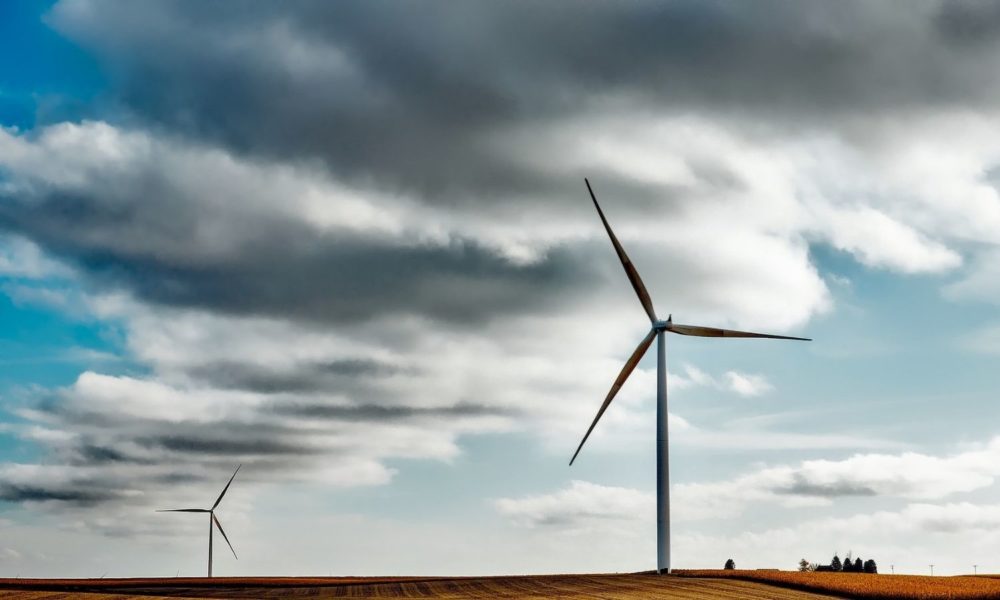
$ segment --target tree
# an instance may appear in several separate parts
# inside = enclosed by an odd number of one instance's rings
[[[859,557],[857,558],[856,558],[854,563],[853,572],[861,573],[864,572],[864,569],[862,561],[860,557]]]
[[[842,571],[842,564],[840,558],[835,554],[831,561],[830,566],[833,571]]]
[[[808,560],[803,557],[799,562],[798,571],[803,572],[807,572],[812,570],[811,566]]]
[[[870,559],[865,562],[863,566],[864,568],[864,572],[870,574],[877,574],[877,566],[874,560]]]
[[[726,570],[735,570],[736,566],[734,560],[731,558],[726,561],[724,568]]]
[[[842,572],[853,572],[853,565],[854,567],[852,551],[849,551],[845,557],[842,564]]]

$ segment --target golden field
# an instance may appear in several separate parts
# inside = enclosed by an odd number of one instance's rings
[[[870,575],[855,573],[827,573],[755,570],[686,570],[675,573],[680,577],[709,578],[722,578],[765,583],[784,586],[794,589],[860,599],[941,600],[975,600],[1000,598],[1000,579],[989,576],[972,576],[940,577],[905,575]]]

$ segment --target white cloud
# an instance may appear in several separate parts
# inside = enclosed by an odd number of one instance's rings
[[[53,276],[65,277],[71,273],[70,269],[49,257],[34,243],[21,237],[12,235],[2,235],[0,239],[0,275],[28,279],[36,279]]]
[[[756,396],[761,395],[773,389],[773,387],[763,375],[746,374],[735,371],[729,371],[725,373],[726,382],[731,390],[743,396]]]
[[[562,529],[576,530],[609,527],[621,527],[619,521],[643,520],[655,507],[654,497],[650,494],[629,488],[607,486],[576,480],[571,482],[569,487],[553,493],[519,498],[503,498],[495,500],[494,505],[497,511],[517,524],[528,527],[539,527],[552,526]]]
[[[938,242],[928,239],[912,228],[871,207],[862,207],[854,209],[827,210],[818,217],[828,229],[828,235],[833,247],[852,253],[866,266],[887,268],[904,273],[939,272],[951,270],[962,264],[962,256]]]
[[[668,377],[668,382],[674,388],[679,390],[699,386],[728,391],[747,397],[759,396],[775,389],[764,375],[745,373],[733,370],[727,371],[719,378],[715,377],[693,365],[685,363],[682,367],[682,373],[671,373]]]
[[[787,506],[827,506],[839,497],[887,497],[921,500],[938,499],[991,486],[1000,474],[1000,438],[995,438],[989,443],[974,449],[944,457],[937,457],[914,452],[895,454],[857,454],[843,460],[808,460],[793,466],[766,467],[730,480],[712,483],[688,483],[675,486],[679,517],[692,519],[725,517],[737,517],[747,505],[754,503],[767,502]]]

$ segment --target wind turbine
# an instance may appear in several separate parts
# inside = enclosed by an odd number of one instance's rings
[[[199,513],[208,513],[209,517],[209,535],[208,558],[208,577],[212,577],[213,553],[213,533],[214,527],[217,527],[236,558],[238,558],[220,523],[214,512],[222,500],[242,465],[239,465],[211,508],[207,509],[199,508],[175,509],[158,510],[155,512],[176,512]]]
[[[666,321],[658,320],[650,296],[636,269],[613,232],[598,203],[589,182],[584,179],[591,198],[629,280],[651,322],[650,330],[626,362],[570,461],[572,465],[595,426],[653,341],[657,341],[657,529],[657,573],[670,573],[669,455],[668,440],[668,421],[665,352],[665,333],[670,332],[687,336],[785,339],[811,341],[804,338],[747,332],[707,327],[675,324],[670,315]]]

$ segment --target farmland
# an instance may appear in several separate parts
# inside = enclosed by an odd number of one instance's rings
[[[660,577],[649,574],[627,574],[623,575],[570,575],[458,578],[217,578],[210,581],[203,578],[70,580],[0,580],[0,600],[60,600],[71,596],[89,600],[123,600],[127,598],[147,599],[169,597],[206,598],[275,598],[282,597],[325,598],[359,597],[380,598],[440,598],[449,599],[470,598],[532,599],[553,598],[599,598],[612,599],[639,598],[668,600],[745,598],[752,600],[830,600],[828,596],[735,579]]]
[[[55,579],[51,580],[0,579],[0,600],[54,600],[72,597],[94,600],[154,599],[159,598],[351,598],[498,598],[502,599],[581,598],[623,599],[636,598],[672,600],[743,598],[753,600],[828,600],[832,597],[842,598],[925,600],[975,600],[1000,597],[1000,579],[989,576],[934,577],[901,575],[870,575],[846,573],[803,573],[787,571],[698,570],[675,572],[675,576],[662,577],[647,573],[623,574],[469,577],[218,578]]]
[[[783,586],[794,589],[854,598],[878,600],[886,599],[923,600],[947,599],[952,600],[972,600],[1000,598],[1000,579],[989,576],[934,577],[907,575],[871,575],[852,573],[836,573],[794,572],[788,571],[695,570],[676,572],[680,577],[709,578],[718,578],[765,583]]]

